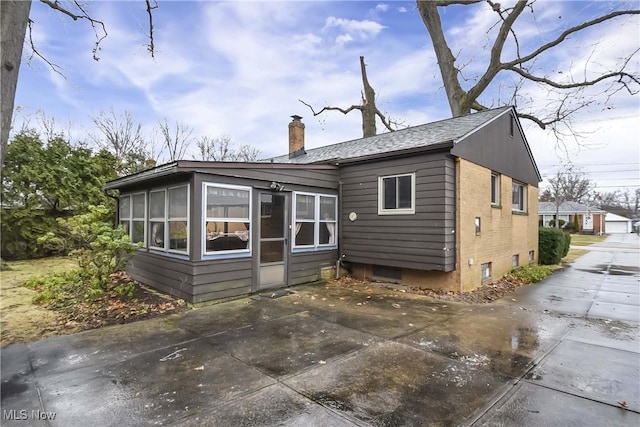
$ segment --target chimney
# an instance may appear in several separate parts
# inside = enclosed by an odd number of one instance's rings
[[[304,133],[305,125],[301,121],[302,117],[296,115],[291,116],[293,120],[289,124],[289,158],[294,158],[306,154],[304,147]]]

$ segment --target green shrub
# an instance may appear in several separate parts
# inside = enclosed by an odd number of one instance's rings
[[[562,258],[566,255],[565,250],[568,252],[568,240],[565,236],[566,233],[554,228],[543,228],[539,228],[539,263],[543,265],[551,265],[558,264]]]
[[[520,279],[528,283],[535,283],[541,281],[553,272],[553,269],[550,267],[542,265],[525,265],[517,268],[507,275],[509,276]]]
[[[49,233],[39,239],[39,243],[50,250],[60,252],[68,252],[78,260],[78,269],[31,279],[24,285],[38,292],[32,302],[46,305],[51,308],[66,311],[71,310],[74,304],[95,301],[108,293],[125,298],[132,297],[136,289],[135,284],[124,275],[113,274],[124,269],[127,263],[140,246],[131,244],[130,238],[122,227],[113,228],[110,222],[110,210],[102,206],[91,206],[88,213],[65,219],[59,219],[59,234]]]
[[[571,236],[569,232],[565,232],[563,233],[563,237],[562,258],[564,258],[568,254],[570,247],[571,240]]]

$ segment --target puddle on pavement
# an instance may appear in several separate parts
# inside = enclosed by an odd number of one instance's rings
[[[640,267],[635,266],[631,266],[612,264],[600,264],[591,269],[576,269],[579,271],[598,274],[605,274],[623,276],[633,276],[640,272]]]
[[[455,425],[469,416],[475,408],[486,404],[488,398],[505,383],[506,377],[498,373],[492,373],[481,367],[488,360],[483,357],[468,357],[462,362],[423,352],[398,343],[379,343],[358,356],[335,363],[329,370],[320,369],[309,371],[286,382],[290,386],[316,402],[336,411],[343,412],[372,425],[385,426]],[[468,369],[470,364],[476,369]]]
[[[24,381],[21,377],[17,375],[13,375],[11,379],[2,381],[1,392],[1,400],[23,393],[29,389],[29,384],[22,382]]]

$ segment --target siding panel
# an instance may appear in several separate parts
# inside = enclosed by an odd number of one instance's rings
[[[455,267],[455,212],[455,159],[444,152],[417,155],[409,158],[401,158],[351,165],[343,165],[340,171],[340,178],[343,184],[341,209],[342,227],[341,249],[344,261],[425,270],[452,271]],[[378,177],[412,172],[416,174],[415,215],[378,215]],[[356,212],[358,216],[355,222],[348,221],[349,212]]]

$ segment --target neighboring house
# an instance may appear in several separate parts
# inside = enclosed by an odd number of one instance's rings
[[[577,232],[588,234],[604,234],[606,229],[605,220],[605,216],[606,212],[595,207],[591,207],[575,202],[568,201],[560,204],[558,214],[558,219],[565,222],[565,224],[575,224],[574,218],[577,217],[578,228]],[[539,224],[544,227],[552,227],[556,214],[556,206],[554,202],[539,202]]]
[[[607,234],[612,234],[631,233],[633,230],[633,222],[631,219],[615,214],[607,212],[605,216],[605,227]]]
[[[296,115],[289,125],[289,154],[262,162],[242,163],[178,161],[106,183],[106,191],[119,190],[119,222],[129,228],[132,239],[145,244],[127,268],[134,278],[169,293],[196,302],[319,280],[321,268],[342,264],[356,276],[459,291],[474,289],[485,281],[498,278],[516,266],[538,261],[538,184],[541,178],[513,108],[505,107],[306,151],[304,147],[304,125]]]

